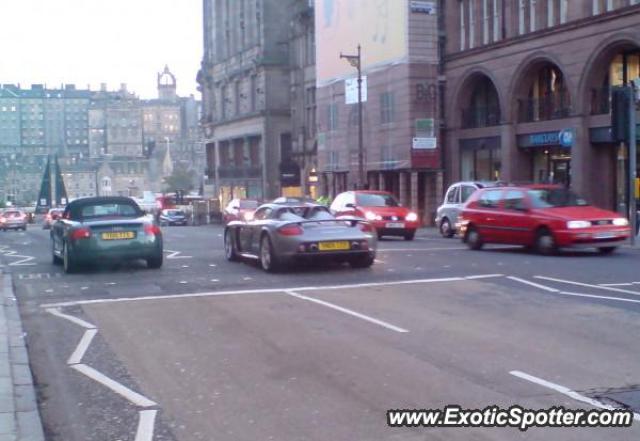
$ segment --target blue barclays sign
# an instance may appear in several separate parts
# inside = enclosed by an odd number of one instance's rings
[[[517,139],[518,147],[533,147],[560,146],[569,148],[573,146],[575,135],[574,129],[564,129],[560,131],[541,132],[532,134],[518,135]]]

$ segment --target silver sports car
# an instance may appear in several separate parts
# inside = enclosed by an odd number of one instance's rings
[[[260,206],[255,212],[252,219],[231,222],[226,226],[224,236],[225,253],[228,260],[237,261],[244,257],[258,260],[265,271],[276,271],[284,267],[289,262],[307,260],[325,259],[335,261],[349,262],[352,267],[362,268],[371,266],[375,259],[377,244],[375,229],[367,222],[358,218],[337,218],[332,215],[327,207],[312,203],[299,204],[287,203],[271,203]]]

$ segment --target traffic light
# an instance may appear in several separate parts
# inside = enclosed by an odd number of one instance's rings
[[[629,102],[632,98],[630,89],[626,87],[613,87],[611,91],[611,131],[613,142],[628,142],[629,126]]]

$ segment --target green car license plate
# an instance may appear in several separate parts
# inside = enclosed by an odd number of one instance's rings
[[[132,239],[135,237],[135,233],[132,231],[128,231],[124,232],[106,232],[101,234],[101,238],[104,240],[127,240]]]

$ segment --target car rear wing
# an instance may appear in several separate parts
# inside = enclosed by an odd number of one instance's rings
[[[301,221],[285,221],[284,225],[299,225],[301,226],[305,224],[316,223],[350,223],[352,227],[360,223],[366,224],[370,223],[366,220],[361,218],[353,217],[342,217],[344,218],[327,219],[323,219],[313,220],[309,219]]]

